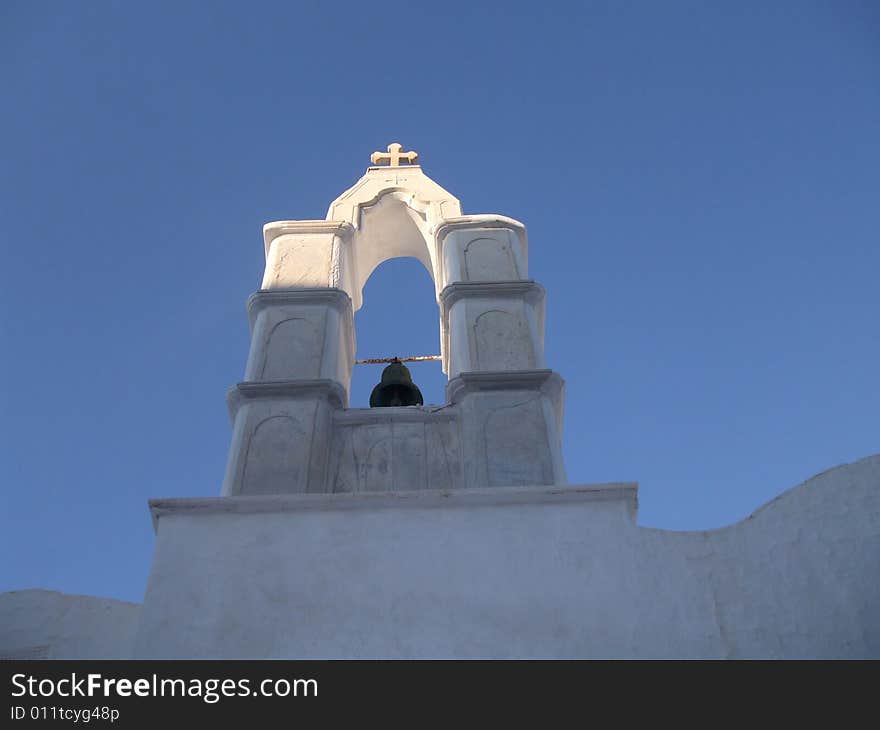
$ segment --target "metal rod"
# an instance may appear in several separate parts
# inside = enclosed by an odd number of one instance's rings
[[[377,358],[357,360],[356,359],[355,364],[377,364],[390,363],[396,360],[401,362],[420,361],[433,361],[442,359],[440,355],[427,355],[425,356],[416,356],[393,358]]]

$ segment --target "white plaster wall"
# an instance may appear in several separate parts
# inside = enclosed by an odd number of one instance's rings
[[[31,589],[0,594],[0,658],[39,659],[74,659],[87,658],[106,659],[129,658],[141,605],[111,599],[65,594],[54,591]]]
[[[464,481],[466,487],[502,487],[513,486],[562,485],[567,483],[561,448],[561,433],[564,384],[559,376],[548,370],[528,370],[530,371],[466,373],[450,381],[447,387],[447,399],[457,407],[460,413],[461,435]]]
[[[349,258],[345,252],[349,246],[354,228],[344,221],[300,220],[296,221],[276,221],[265,224],[263,228],[266,262],[261,290],[279,290],[306,288],[338,288],[350,293],[355,274],[346,264]]]
[[[463,372],[517,370],[526,370],[545,367],[544,354],[544,293],[542,288],[533,282],[480,282],[449,285],[441,296],[442,331],[446,339],[447,369],[450,380]]]
[[[274,396],[245,401],[235,409],[233,435],[222,490],[225,496],[238,495],[300,493],[311,491],[323,491],[326,479],[326,455],[332,435],[332,413],[335,408],[322,393],[304,392],[294,383],[280,383]]]
[[[432,406],[419,406],[337,410],[334,414],[333,434],[329,457],[328,482],[324,491],[333,493],[350,492],[437,489],[454,489],[463,487],[462,458],[457,408],[453,406],[440,407]]]
[[[320,234],[286,234],[274,238],[267,254],[264,276],[261,288],[265,290],[304,287],[327,287],[332,285],[331,268],[335,235],[331,232]]]
[[[444,259],[444,283],[466,281],[506,281],[524,279],[523,266],[519,263],[523,260],[522,248],[514,231],[501,228],[471,228],[454,230],[444,237],[441,243]]]
[[[245,373],[245,381],[274,381],[322,377],[322,363],[324,359],[326,319],[330,310],[329,305],[310,305],[278,306],[265,309],[258,314],[251,341],[251,347]]]
[[[569,487],[357,495],[309,495],[228,500],[175,500],[153,505],[158,517],[158,542],[134,653],[140,657],[402,658],[452,657],[539,658],[660,657],[880,657],[880,455],[827,471],[786,493],[737,524],[715,531],[681,533],[636,527],[626,488]]]
[[[335,289],[300,289],[290,290],[259,291],[247,302],[252,333],[250,350],[245,372],[245,381],[272,381],[327,378],[335,380],[348,392],[356,345],[350,299],[343,291]]]
[[[460,281],[503,280],[528,279],[528,239],[525,227],[521,222],[501,215],[469,215],[445,219],[435,227],[436,246],[443,260],[442,279],[436,283],[438,296],[447,285]],[[499,243],[509,247],[508,252],[512,257],[513,268],[509,267],[509,261],[483,260],[488,266],[468,266],[466,250],[471,242],[478,239],[494,239]]]

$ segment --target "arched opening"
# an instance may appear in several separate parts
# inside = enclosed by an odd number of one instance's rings
[[[434,294],[433,279],[421,261],[413,257],[402,257],[386,260],[373,270],[364,288],[363,307],[355,313],[354,323],[357,341],[357,359],[440,354],[439,313]],[[439,361],[406,363],[416,385],[421,389],[425,405],[441,405],[445,403],[445,388],[447,381]],[[354,366],[350,394],[350,408],[368,407],[371,390],[379,382],[384,365],[363,364]]]
[[[375,202],[361,209],[358,229],[352,242],[352,250],[355,260],[356,279],[354,283],[356,293],[361,293],[360,301],[364,301],[362,291],[375,269],[385,261],[407,257],[411,257],[421,262],[428,274],[433,288],[434,266],[425,213],[412,206],[411,196],[399,191],[392,190],[380,195]],[[354,306],[358,307],[357,295]]]

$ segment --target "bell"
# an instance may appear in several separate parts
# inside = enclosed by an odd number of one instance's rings
[[[383,371],[380,382],[373,390],[370,397],[370,407],[384,407],[422,405],[423,401],[422,395],[418,387],[413,383],[409,369],[401,363],[399,359],[395,358]]]

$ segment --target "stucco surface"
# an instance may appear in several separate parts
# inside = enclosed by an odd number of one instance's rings
[[[129,658],[140,609],[138,604],[109,599],[78,595],[69,595],[54,591],[31,589],[0,593],[0,658],[40,659]]]
[[[703,532],[675,532],[639,527],[634,523],[633,487],[616,485],[458,490],[450,492],[269,496],[261,498],[165,500],[154,503],[158,542],[134,653],[143,657],[428,658],[432,657],[561,658],[638,657],[880,657],[880,455],[822,473],[727,528]]]

